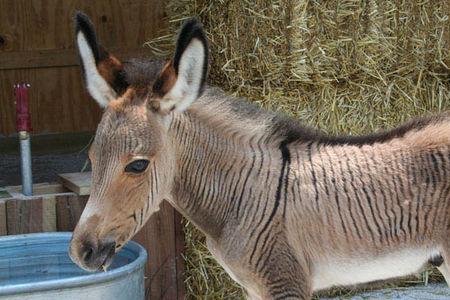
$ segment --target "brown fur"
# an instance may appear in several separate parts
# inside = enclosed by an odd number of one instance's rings
[[[161,97],[162,97],[170,91],[175,84],[176,80],[176,74],[172,61],[168,61],[162,70],[160,75],[157,80],[153,85],[153,92],[156,96]]]

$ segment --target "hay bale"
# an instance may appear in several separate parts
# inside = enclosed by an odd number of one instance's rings
[[[211,47],[210,83],[240,96],[245,96],[267,108],[284,111],[300,118],[306,123],[318,126],[331,133],[357,134],[390,127],[417,115],[450,109],[450,2],[446,0],[425,1],[413,0],[333,0],[327,1],[309,0],[168,0],[166,6],[170,27],[159,39],[147,43],[158,54],[166,55],[173,48],[174,34],[185,19],[194,16],[201,20],[207,32]],[[214,262],[201,241],[200,234],[188,225],[187,278],[188,298],[235,298],[240,291]]]

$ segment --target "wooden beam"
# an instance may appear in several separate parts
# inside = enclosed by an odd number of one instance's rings
[[[50,50],[15,51],[14,52],[2,51],[0,57],[0,70],[19,69],[46,68],[58,67],[79,66],[79,56],[75,49],[52,49]],[[129,61],[132,58],[137,58],[145,56],[151,56],[151,50],[146,48],[142,47],[141,48],[131,49],[113,49],[109,51],[125,62]]]
[[[146,224],[135,236],[133,240],[139,243],[147,249],[148,255],[148,260],[146,266],[145,273],[146,279],[145,283],[146,291],[146,299],[176,299],[181,300],[179,292],[179,284],[178,279],[180,278],[177,273],[177,267],[175,233],[175,211],[165,200],[161,205],[160,210],[152,216]]]
[[[58,183],[45,183],[47,182],[43,183],[33,184],[33,196],[39,196],[56,194],[69,192],[68,191],[62,184]],[[16,186],[9,186],[5,187],[5,191],[6,191],[10,194],[16,197],[23,196],[22,191],[22,187],[23,186],[20,185]]]
[[[89,196],[80,196],[73,194],[71,195],[63,195],[55,197],[56,207],[56,217],[57,231],[73,231],[82,213],[87,202]]]
[[[12,199],[6,201],[7,227],[8,235],[12,235],[21,234],[41,232],[43,231],[43,211],[42,198],[36,198],[32,200],[26,200]]]
[[[7,235],[7,227],[6,210],[6,205],[5,201],[0,200],[0,236]]]
[[[90,194],[91,172],[79,172],[77,173],[70,173],[58,174],[58,178],[61,183],[67,188],[79,195],[81,196],[88,195]]]
[[[42,205],[42,231],[45,232],[53,232],[57,231],[56,224],[56,212],[55,201],[55,197],[56,196],[53,195],[46,197],[43,198]]]
[[[175,210],[173,210],[174,214],[175,243],[175,253],[176,265],[177,287],[177,300],[183,300],[186,298],[184,280],[185,263],[183,255],[185,251],[185,239],[184,232],[183,219],[182,215]]]

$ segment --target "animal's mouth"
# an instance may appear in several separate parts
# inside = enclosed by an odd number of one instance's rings
[[[116,247],[111,247],[108,252],[104,253],[102,258],[97,261],[99,261],[101,262],[99,267],[98,267],[97,271],[102,271],[107,272],[108,267],[109,268],[113,261],[115,253],[116,253]]]
[[[99,267],[97,271],[100,271],[107,272],[108,269],[111,265],[113,261],[115,254],[115,248],[111,249],[110,253],[108,253],[100,267]]]

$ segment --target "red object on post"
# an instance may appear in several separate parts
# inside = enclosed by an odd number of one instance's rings
[[[15,84],[14,87],[14,92],[16,100],[16,128],[18,132],[24,131],[28,132],[32,131],[31,122],[31,117],[29,109],[29,104],[28,89],[30,88],[30,84]]]

